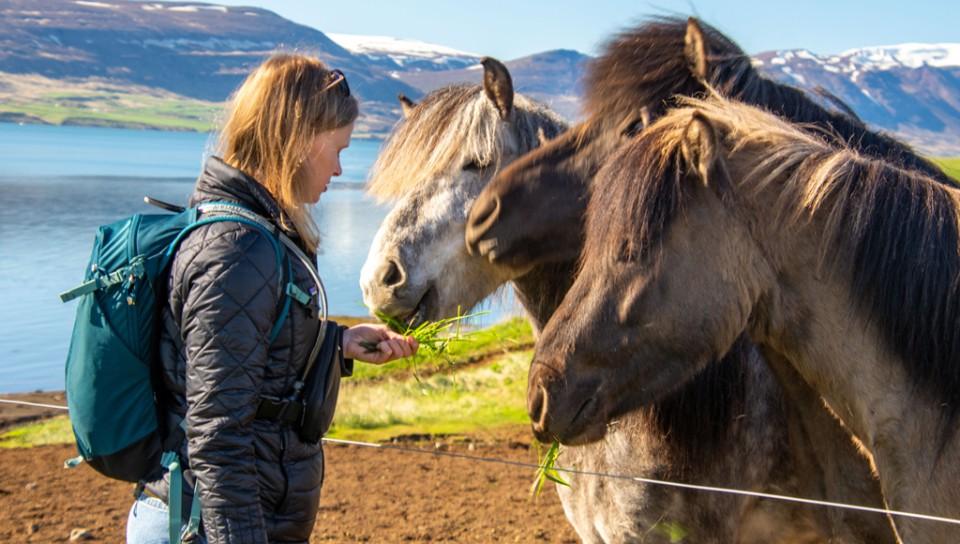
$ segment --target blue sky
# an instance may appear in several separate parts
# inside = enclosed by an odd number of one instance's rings
[[[333,2],[326,0],[228,0],[216,2],[227,5],[253,5],[272,10],[287,18],[325,32],[388,35],[437,43],[467,51],[510,59],[551,49],[569,48],[593,54],[608,35],[647,16],[659,14],[697,15],[729,35],[751,54],[767,50],[803,47],[820,54],[835,53],[855,47],[913,42],[960,42],[960,1],[902,0],[847,1],[843,0],[667,0],[645,1],[611,0],[488,0],[470,3],[460,0],[352,0]]]

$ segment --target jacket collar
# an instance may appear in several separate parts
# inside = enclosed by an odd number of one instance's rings
[[[194,191],[189,202],[190,208],[202,203],[217,201],[222,201],[236,203],[244,206],[252,211],[265,217],[283,230],[285,234],[302,246],[302,241],[286,215],[266,188],[251,176],[231,166],[216,156],[210,156],[205,163],[203,170],[197,180]]]

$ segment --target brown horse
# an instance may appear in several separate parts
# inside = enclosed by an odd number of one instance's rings
[[[779,389],[752,347],[745,343],[687,387],[645,412],[624,418],[602,444],[566,449],[562,463],[575,468],[789,492],[881,505],[878,490],[863,459],[846,443],[845,454],[819,459],[824,450],[811,447],[809,441],[837,442],[843,450],[845,437],[814,394],[803,399],[823,417],[807,427],[785,415]],[[842,513],[652,487],[636,483],[575,476],[572,489],[559,489],[569,519],[585,541],[670,541],[664,527],[683,526],[695,542],[790,542],[834,538],[847,542],[890,542],[893,538],[882,517],[853,515],[847,520]],[[547,321],[572,280],[573,262],[580,250],[579,228],[569,243],[548,248],[551,264],[522,263],[516,269],[453,250],[433,252],[430,245],[449,238],[445,235],[418,236],[404,221],[386,220],[365,268],[383,273],[365,275],[364,290],[369,299],[400,314],[448,315],[459,305],[469,307],[509,279],[536,326]],[[432,234],[461,229],[460,202],[450,201],[445,214],[438,206],[428,205]],[[443,153],[445,146],[411,145],[412,139],[397,134],[388,142],[388,149],[402,149],[409,163],[427,164],[430,154]],[[404,197],[391,216],[417,218],[424,214],[399,211],[410,209],[404,202],[431,201],[426,195],[431,183],[420,188],[408,183],[411,198]],[[472,199],[479,184],[460,172],[460,163],[451,161],[462,181],[445,186],[461,188],[456,192]],[[597,165],[610,151],[601,146],[577,149],[584,162]],[[555,142],[607,143],[601,138],[579,132],[559,136]],[[433,133],[425,115],[405,121],[407,132]],[[557,212],[571,194],[543,192]],[[682,45],[686,24],[677,25]],[[430,256],[439,255],[454,264],[446,265]],[[484,185],[497,169],[487,169]],[[523,235],[526,225],[520,224],[516,234]],[[393,177],[410,181],[413,176]]]
[[[600,171],[589,206],[583,259],[579,276],[541,335],[530,375],[528,407],[539,437],[575,443],[601,439],[610,420],[670,393],[732,347],[745,329],[782,372],[798,372],[872,454],[886,499],[894,509],[960,518],[960,437],[955,428],[960,397],[960,223],[960,191],[921,174],[827,142],[759,109],[717,97],[668,112],[616,154]],[[960,526],[899,517],[895,522],[904,542],[959,542]]]

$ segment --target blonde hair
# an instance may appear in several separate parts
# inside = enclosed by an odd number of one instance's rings
[[[339,72],[329,70],[319,59],[301,54],[282,53],[273,55],[250,73],[230,99],[219,137],[219,153],[226,163],[254,177],[276,199],[286,216],[280,219],[283,228],[296,230],[312,249],[319,245],[319,233],[306,202],[306,189],[302,180],[302,167],[314,137],[319,133],[344,127],[355,121],[359,113],[359,103],[349,94],[347,83]]]

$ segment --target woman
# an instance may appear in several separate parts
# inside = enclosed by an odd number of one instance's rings
[[[168,303],[164,309],[161,342],[162,382],[168,429],[184,428],[185,436],[178,449],[184,466],[184,515],[189,512],[194,484],[199,495],[202,515],[201,538],[212,543],[307,542],[316,516],[323,477],[323,457],[320,445],[301,442],[295,424],[257,414],[262,398],[287,398],[305,366],[319,330],[315,295],[306,304],[292,303],[272,343],[268,340],[286,299],[278,280],[286,282],[287,272],[278,266],[273,242],[259,229],[239,222],[218,222],[197,229],[182,242],[170,270]],[[210,157],[196,184],[190,206],[212,201],[240,204],[272,222],[314,259],[320,239],[309,212],[309,205],[317,202],[333,176],[341,175],[340,152],[348,146],[359,107],[342,72],[327,69],[319,60],[301,55],[275,55],[253,71],[234,94],[220,138],[221,157]],[[354,357],[378,364],[416,353],[417,343],[378,325],[360,325],[343,330],[341,348],[348,374]],[[142,486],[143,491],[129,513],[127,542],[167,542],[169,472]],[[294,283],[307,293],[313,283],[304,265],[289,254]],[[376,343],[377,350],[363,348]]]

